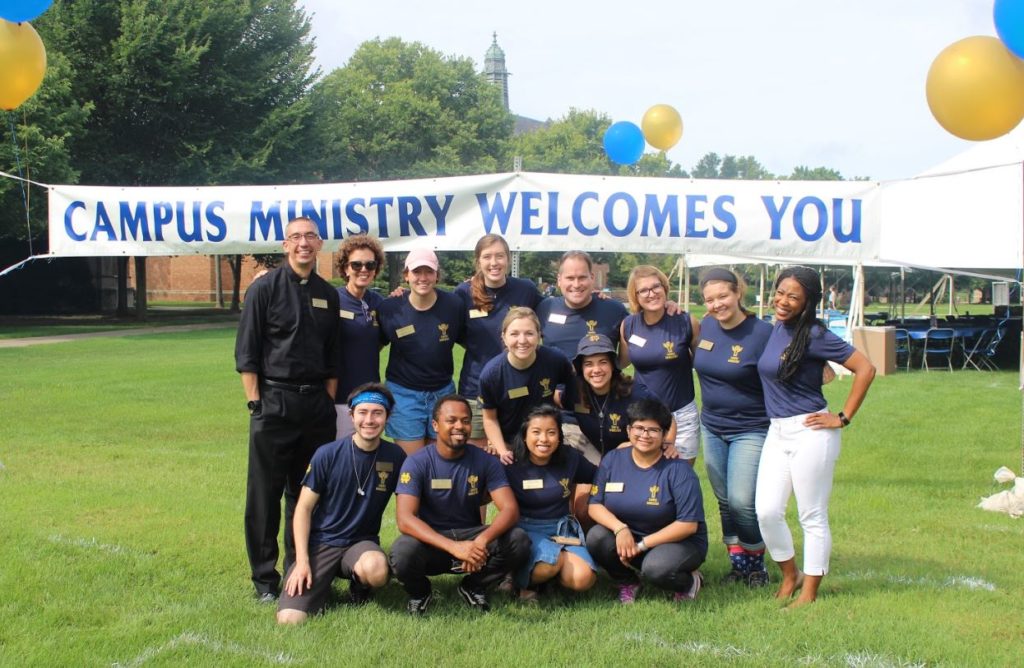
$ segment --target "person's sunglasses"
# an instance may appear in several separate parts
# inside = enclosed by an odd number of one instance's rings
[[[357,272],[365,270],[370,271],[375,271],[378,265],[378,263],[374,260],[365,262],[359,261],[350,261],[347,265]]]

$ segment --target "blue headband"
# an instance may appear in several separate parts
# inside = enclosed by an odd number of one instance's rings
[[[365,403],[371,403],[381,405],[390,413],[393,404],[388,400],[386,396],[379,392],[369,391],[362,391],[350,400],[349,405],[350,409],[354,409],[358,404]]]

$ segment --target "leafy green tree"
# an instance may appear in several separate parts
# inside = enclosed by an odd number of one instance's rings
[[[830,168],[822,167],[811,168],[804,166],[796,166],[788,178],[790,180],[817,181],[829,181],[844,180],[839,171]]]

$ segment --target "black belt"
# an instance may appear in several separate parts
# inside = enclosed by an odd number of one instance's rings
[[[322,382],[314,384],[296,384],[278,381],[264,378],[263,382],[268,386],[285,390],[301,394],[310,394],[325,391],[325,386]]]

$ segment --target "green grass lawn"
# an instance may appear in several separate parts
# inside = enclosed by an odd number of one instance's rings
[[[994,492],[990,474],[1001,465],[1020,466],[1021,399],[1013,372],[914,372],[877,379],[864,407],[845,434],[832,503],[834,558],[818,604],[784,614],[766,592],[716,585],[728,568],[710,489],[704,489],[712,548],[704,569],[710,583],[693,605],[673,605],[666,596],[647,591],[631,609],[617,606],[606,579],[580,598],[552,596],[535,609],[497,599],[491,614],[482,618],[466,609],[455,593],[455,578],[440,579],[436,603],[426,619],[407,618],[402,590],[393,582],[366,608],[335,607],[302,628],[276,628],[272,609],[253,602],[242,533],[248,421],[232,355],[234,331],[230,329],[105,339],[0,351],[0,664],[13,666],[94,665],[369,665],[420,666],[540,665],[789,666],[1019,665],[1024,627],[1020,612],[1024,585],[1022,521],[975,509],[979,497]],[[848,379],[827,386],[835,406],[849,387]],[[385,547],[396,537],[390,510],[383,525]]]

